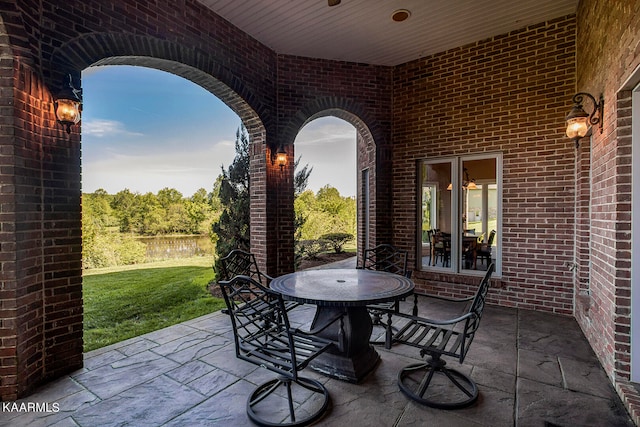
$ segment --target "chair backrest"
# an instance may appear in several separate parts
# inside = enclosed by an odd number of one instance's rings
[[[493,244],[494,239],[496,234],[496,230],[492,230],[489,235],[487,245],[490,248]]]
[[[270,277],[260,272],[254,254],[238,249],[234,249],[226,256],[220,259],[220,270],[218,273],[218,280],[223,280],[227,281],[232,279],[233,277],[241,275],[250,277],[264,286],[268,285]]]
[[[407,260],[408,252],[405,250],[401,250],[390,244],[381,244],[373,248],[365,249],[363,253],[363,259],[361,264],[359,264],[358,268],[388,272],[405,276],[410,277],[411,273],[407,268]]]
[[[495,269],[495,263],[490,263],[484,276],[480,283],[467,312],[468,316],[465,321],[464,325],[464,329],[461,333],[461,346],[459,356],[460,363],[463,362],[470,345],[474,338],[480,323],[485,305],[486,298],[490,284],[490,278]]]
[[[293,341],[289,333],[290,326],[283,300],[281,295],[267,288],[248,276],[238,275],[227,281],[218,282],[220,287],[231,318],[234,335],[236,356],[241,359],[284,375],[294,375],[297,367]]]

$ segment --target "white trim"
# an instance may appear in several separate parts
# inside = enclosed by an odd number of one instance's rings
[[[632,182],[631,209],[631,322],[631,380],[634,382],[640,382],[640,270],[640,239],[633,237],[639,235],[640,229],[640,84],[634,88],[632,95]],[[640,79],[640,68],[637,68],[633,75],[636,85]]]

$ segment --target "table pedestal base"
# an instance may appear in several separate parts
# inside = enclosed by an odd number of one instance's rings
[[[320,327],[339,314],[343,314],[342,332],[340,326],[340,321],[336,321],[318,335],[336,342],[342,342],[343,348],[331,348],[313,360],[309,366],[313,369],[327,376],[354,383],[358,383],[368,374],[375,369],[380,359],[379,354],[369,343],[373,327],[372,326],[371,319],[366,307],[329,307],[319,306],[313,321],[312,328]]]

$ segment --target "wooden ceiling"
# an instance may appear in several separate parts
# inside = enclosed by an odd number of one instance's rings
[[[338,5],[330,7],[327,0],[197,0],[219,15],[278,53],[301,56],[382,65],[395,65],[502,34],[559,17],[575,13],[579,0],[342,0]],[[395,22],[392,18],[393,12],[402,9],[409,11],[409,18],[401,22]]]

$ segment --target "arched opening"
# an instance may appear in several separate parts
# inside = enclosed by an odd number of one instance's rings
[[[211,237],[211,225],[219,214],[213,187],[222,165],[229,166],[235,155],[233,138],[240,122],[239,117],[219,99],[191,81],[167,72],[151,68],[122,65],[108,65],[83,69],[82,176],[83,200],[83,248],[84,350],[89,351],[215,311],[221,307],[221,301],[212,299],[205,286],[213,277],[214,248]]]
[[[291,123],[284,133],[284,140],[293,142],[299,132],[308,124],[319,118],[332,117],[334,121],[339,118],[355,128],[356,148],[355,159],[356,167],[355,171],[357,224],[357,242],[356,246],[358,252],[371,245],[375,245],[378,240],[388,238],[384,236],[380,236],[377,218],[379,186],[377,172],[380,157],[385,155],[379,150],[374,136],[384,139],[384,135],[377,135],[378,129],[369,125],[365,115],[357,113],[362,109],[347,99],[318,99],[303,108],[297,118],[307,117],[298,123]],[[388,185],[386,180],[382,185]]]
[[[315,249],[328,252],[323,254],[326,262],[355,256],[357,237],[357,156],[356,129],[348,121],[332,116],[324,116],[307,122],[297,135],[294,144],[298,168],[297,173],[307,165],[311,171],[304,194],[300,189],[295,188],[297,198],[293,205],[296,213],[296,258],[303,256],[314,258],[315,254],[306,252]],[[322,244],[328,239],[331,244],[314,246],[312,242],[320,240]],[[303,265],[310,260],[304,259]]]

